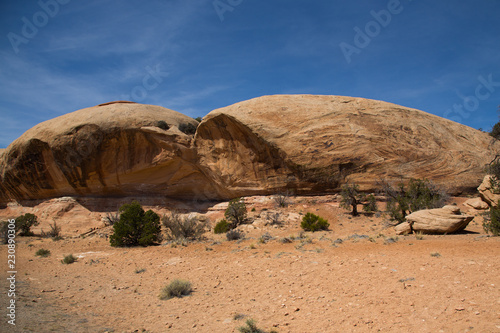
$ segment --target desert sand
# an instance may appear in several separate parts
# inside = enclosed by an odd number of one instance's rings
[[[334,201],[313,197],[299,200],[283,210],[293,214],[312,212],[328,219],[331,225],[328,231],[302,233],[297,221],[284,221],[283,226],[245,226],[245,240],[228,242],[224,236],[207,232],[203,241],[188,243],[175,243],[164,241],[160,246],[125,248],[112,248],[106,238],[112,231],[111,227],[100,227],[87,238],[68,233],[59,241],[36,237],[17,237],[17,324],[14,329],[1,322],[0,331],[5,332],[236,332],[250,317],[265,331],[292,332],[500,332],[500,268],[498,261],[500,238],[488,237],[482,229],[482,217],[476,216],[463,233],[453,235],[395,236],[384,215],[352,217]],[[161,289],[176,277],[192,282],[194,291],[190,296],[165,300],[158,299]],[[270,203],[248,205],[249,215],[257,215],[263,210],[273,208]],[[66,266],[60,260],[69,253],[79,257],[75,263]],[[223,215],[223,210],[211,210],[209,214],[212,224]],[[40,248],[51,250],[51,255],[44,259],[34,255]],[[1,269],[0,288],[7,290],[5,270]],[[0,258],[6,258],[7,246],[0,246]],[[454,202],[466,211],[462,204],[465,198],[453,198]],[[258,240],[267,232],[273,238],[265,242]],[[2,297],[1,309],[6,308],[6,297]],[[283,242],[286,236],[291,242]]]

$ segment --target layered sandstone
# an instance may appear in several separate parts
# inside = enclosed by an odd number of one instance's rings
[[[195,143],[203,170],[222,187],[228,197],[261,193],[273,193],[283,188],[294,189],[299,193],[319,193],[337,191],[340,185],[348,181],[358,183],[363,191],[374,191],[381,179],[397,181],[413,178],[427,178],[441,185],[450,193],[473,192],[482,179],[484,165],[491,160],[500,149],[500,144],[485,133],[421,111],[379,101],[340,96],[281,95],[256,98],[213,111],[206,116],[198,129]]]
[[[178,128],[181,123],[197,125],[195,120],[179,113],[162,107],[125,102],[115,102],[84,109],[43,122],[29,130],[10,145],[0,158],[0,201],[38,199],[66,196],[124,196],[155,195],[186,196],[205,179],[198,169],[195,156],[190,148],[192,137],[181,132]],[[163,119],[170,127],[166,130],[155,125]]]
[[[474,191],[481,182],[484,167],[500,150],[500,144],[485,133],[421,111],[383,102],[358,98],[336,96],[280,95],[256,98],[210,112],[199,126],[195,136],[185,134],[178,129],[181,124],[199,125],[195,120],[163,107],[125,102],[112,102],[70,113],[35,126],[10,145],[0,156],[0,201],[43,199],[65,196],[96,197],[158,196],[195,201],[271,194],[288,189],[300,194],[321,194],[335,192],[347,181],[356,182],[366,191],[374,191],[381,179],[397,181],[413,178],[427,178],[443,186],[450,193]],[[158,120],[168,123],[169,129],[158,128]]]

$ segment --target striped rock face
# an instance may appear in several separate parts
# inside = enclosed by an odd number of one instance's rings
[[[11,144],[0,156],[0,202],[45,199],[64,196],[85,197],[106,197],[153,196],[189,200],[231,199],[238,196],[265,195],[288,189],[300,194],[320,194],[336,192],[344,182],[355,182],[365,191],[375,191],[380,180],[398,181],[426,177],[442,186],[450,193],[473,192],[481,182],[485,165],[500,151],[500,144],[485,133],[421,111],[379,101],[339,96],[279,95],[259,97],[210,112],[199,125],[195,134],[182,129],[190,126],[194,129],[198,124],[194,119],[163,107],[125,102],[114,102],[73,112],[35,126]]]

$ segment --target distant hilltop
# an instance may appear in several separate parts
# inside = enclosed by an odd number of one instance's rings
[[[92,197],[162,196],[185,200],[220,200],[241,196],[273,194],[287,189],[299,194],[319,194],[337,192],[345,182],[356,182],[364,191],[375,191],[380,180],[399,181],[414,178],[427,178],[442,186],[451,194],[474,192],[484,176],[484,166],[500,152],[500,143],[481,131],[420,111],[385,102],[352,97],[303,95],[275,95],[256,98],[210,112],[201,122],[167,108],[121,101],[107,103],[73,112],[39,124],[27,131],[0,154],[0,202],[46,199],[63,196]]]

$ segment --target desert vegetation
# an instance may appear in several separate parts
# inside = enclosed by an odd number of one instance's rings
[[[247,222],[247,210],[246,205],[243,198],[237,198],[230,201],[224,215],[229,224],[230,229],[234,229],[238,227],[238,226]]]
[[[61,263],[66,264],[71,264],[78,260],[77,259],[73,254],[72,254],[65,256],[61,261]]]
[[[22,236],[32,236],[33,234],[31,231],[31,227],[39,225],[38,219],[36,215],[29,213],[27,213],[16,218],[16,229],[19,230],[19,235]]]
[[[113,225],[113,233],[110,237],[111,246],[119,247],[138,246],[136,245],[144,246],[153,245],[161,242],[162,238],[160,221],[160,217],[150,209],[146,213],[138,202],[131,202],[133,203],[123,205],[120,209],[120,218],[118,222]]]
[[[172,211],[169,215],[164,215],[162,219],[163,226],[165,227],[168,239],[172,240],[183,239],[196,240],[200,239],[205,231],[207,226],[205,222],[200,220],[196,215],[191,215],[183,216],[176,211]]]
[[[372,194],[367,195],[359,191],[359,185],[355,184],[348,184],[343,185],[341,192],[341,199],[340,206],[346,209],[352,208],[352,216],[358,216],[358,205],[363,204],[363,211],[368,214],[375,213],[378,209],[375,196]]]
[[[301,228],[306,231],[311,231],[313,232],[321,230],[327,230],[330,224],[329,225],[328,221],[316,215],[311,213],[307,213],[303,218],[301,224]]]
[[[486,233],[490,233],[494,236],[500,236],[500,199],[496,207],[490,207],[490,209],[489,213],[485,214],[484,218],[483,227]]]
[[[404,222],[407,215],[413,212],[424,209],[440,208],[445,204],[449,197],[446,193],[430,181],[425,179],[410,179],[408,186],[402,183],[398,184],[397,188],[386,182],[381,183],[382,192],[386,196],[387,202],[387,211],[391,219],[400,222]]]
[[[192,286],[190,282],[186,280],[179,279],[175,279],[169,284],[163,288],[159,296],[160,300],[167,300],[176,297],[180,298],[192,294]]]

